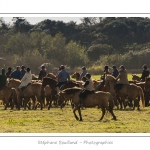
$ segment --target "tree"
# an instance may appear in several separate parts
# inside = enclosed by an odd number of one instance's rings
[[[32,28],[32,24],[31,26],[30,24],[25,18],[21,17],[13,17],[12,22],[13,20],[13,27],[15,32],[27,32]]]

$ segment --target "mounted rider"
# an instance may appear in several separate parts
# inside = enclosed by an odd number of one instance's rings
[[[61,65],[60,68],[60,70],[58,74],[58,82],[56,86],[57,93],[59,93],[60,90],[63,85],[67,83],[67,81],[70,81],[70,77],[69,73],[65,70],[65,66],[63,65]]]
[[[100,80],[104,80],[101,82],[99,82],[101,83],[97,85],[97,90],[100,91],[104,91],[105,79],[106,75],[110,74],[109,75],[111,74],[109,70],[109,67],[106,65],[104,68],[103,74],[100,79]]]
[[[41,68],[39,75],[38,80],[42,80],[46,75],[47,74],[45,66],[43,65]]]
[[[150,73],[146,64],[145,64],[142,66],[143,70],[142,74],[141,79],[140,81],[144,82],[147,76],[148,78]]]
[[[129,84],[127,74],[127,72],[124,66],[122,64],[119,68],[119,74],[116,79],[116,80],[117,82],[114,88],[116,92],[116,95],[119,95],[120,90],[122,89],[123,85],[128,85]],[[119,81],[117,81],[118,80],[119,78]]]
[[[116,66],[113,65],[112,69],[113,68],[112,76],[114,76],[116,78],[119,74],[119,72]]]
[[[84,99],[86,98],[88,94],[93,93],[94,93],[94,89],[95,91],[94,87],[93,80],[92,82],[91,75],[88,73],[87,72],[85,76],[87,79],[84,85],[84,87],[85,89],[81,92],[79,96],[80,100],[80,104],[77,106],[82,107],[83,105]]]
[[[12,68],[10,67],[8,67],[8,70],[6,74],[7,78],[11,78]]]
[[[1,90],[6,86],[7,80],[7,76],[5,74],[5,69],[2,68],[1,70],[0,79],[0,90]]]
[[[11,75],[11,79],[12,78],[16,79],[21,80],[22,75],[20,70],[20,66],[18,66],[17,65],[16,70],[13,71]]]
[[[27,68],[27,70],[21,81],[21,83],[18,88],[20,92],[21,91],[22,93],[22,88],[26,87],[30,84],[32,80],[32,76],[30,68]]]
[[[104,68],[103,77],[104,81],[107,74],[111,74],[110,70],[109,72],[109,67],[106,65]]]
[[[23,64],[21,67],[21,73],[22,75],[21,79],[22,79],[26,72],[25,68],[26,68]]]
[[[82,69],[82,71],[80,75],[80,79],[81,81],[82,77],[86,75],[87,71],[85,66],[83,66]]]

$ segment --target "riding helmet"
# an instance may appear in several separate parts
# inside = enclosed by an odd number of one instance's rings
[[[64,65],[61,65],[60,67],[61,69],[65,69]]]
[[[105,66],[104,69],[107,70],[110,68],[107,66]]]
[[[86,77],[91,78],[91,74],[90,73],[86,73]]]
[[[147,65],[145,63],[142,68],[145,69],[147,69]]]
[[[25,69],[26,68],[23,64],[21,67],[21,69]]]
[[[125,68],[122,64],[119,68],[125,69]]]
[[[45,66],[44,65],[40,68],[45,69]]]
[[[11,71],[13,69],[10,67],[8,67],[8,70]]]
[[[86,70],[86,67],[84,66],[83,65],[82,70]]]
[[[112,68],[114,69],[117,68],[114,64]]]
[[[2,73],[5,73],[5,69],[3,68],[1,69]]]

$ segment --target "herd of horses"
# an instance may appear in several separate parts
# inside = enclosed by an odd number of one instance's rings
[[[57,80],[56,76],[52,73],[47,74],[42,81],[36,79],[31,81],[33,82],[26,87],[25,87],[21,93],[18,89],[19,84],[20,85],[21,81],[16,79],[8,79],[7,85],[0,91],[0,98],[3,102],[4,107],[5,111],[9,106],[13,110],[15,105],[19,111],[22,107],[25,109],[27,108],[36,110],[39,106],[41,110],[45,107],[47,107],[49,111],[53,104],[58,106],[58,105],[62,108],[70,101],[73,111],[75,119],[82,121],[81,109],[79,106],[80,101],[79,97],[79,93],[83,90],[84,86],[83,86],[86,79],[84,76],[80,81],[80,74],[77,72],[70,76],[76,80],[69,81],[63,85],[59,94],[56,90]],[[106,110],[110,112],[110,113],[115,121],[116,117],[113,111],[115,106],[118,109],[124,109],[128,106],[134,110],[136,106],[139,111],[140,109],[140,99],[143,106],[149,106],[150,92],[149,93],[150,87],[150,78],[146,78],[146,82],[140,82],[138,76],[132,74],[132,80],[129,85],[124,85],[120,91],[119,95],[117,97],[114,88],[116,81],[114,77],[110,75],[107,75],[104,80],[93,80],[95,91],[94,93],[88,95],[84,101],[83,106],[84,108],[88,108],[95,107],[101,108],[102,112],[102,117],[101,115],[100,120],[102,120],[105,114]],[[102,83],[104,87],[102,90],[98,88]],[[78,111],[79,117],[77,116],[76,111]]]

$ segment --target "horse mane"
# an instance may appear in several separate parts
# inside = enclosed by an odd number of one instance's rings
[[[56,83],[58,82],[56,80],[46,76],[46,77],[43,78],[42,82],[45,81],[52,81]]]
[[[84,75],[81,79],[81,80],[85,82],[87,79]]]
[[[78,72],[76,72],[76,74],[79,80],[80,76],[80,73]]]
[[[115,77],[111,75],[107,75],[105,79],[109,77],[109,79],[115,80],[116,78]]]
[[[15,80],[13,81],[22,82],[18,79],[11,78],[9,81],[9,82]]]
[[[68,94],[74,94],[80,91],[82,91],[82,89],[78,87],[73,87],[75,88],[68,88],[63,90],[62,92]]]

